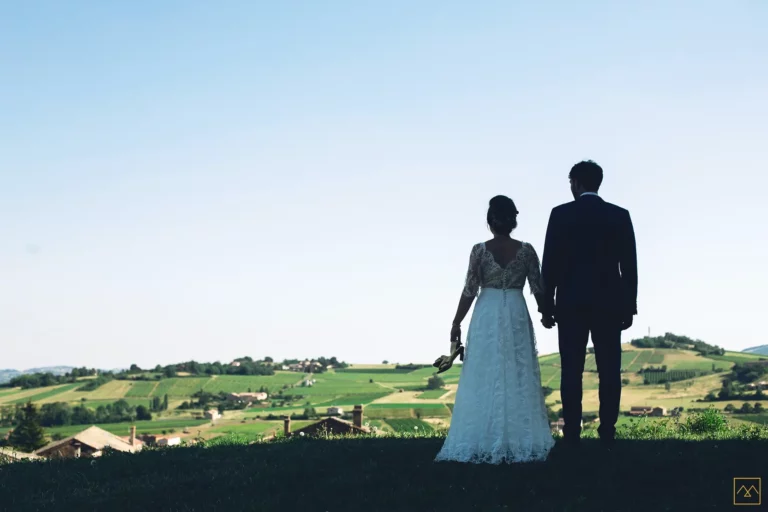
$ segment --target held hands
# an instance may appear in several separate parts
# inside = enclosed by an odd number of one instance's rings
[[[550,329],[556,325],[556,321],[552,315],[542,315],[542,321],[541,319],[542,324],[546,329]]]

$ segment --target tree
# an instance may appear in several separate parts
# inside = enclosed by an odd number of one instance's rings
[[[140,421],[147,421],[152,420],[152,415],[146,406],[142,405],[136,406],[136,419]]]
[[[435,374],[429,378],[427,384],[427,388],[431,390],[440,389],[444,387],[445,383],[442,378]]]
[[[264,360],[264,362],[268,363],[272,363],[274,362],[273,358],[269,357],[265,357]]]
[[[389,364],[388,360],[384,360],[382,363],[382,364],[387,365]]]
[[[670,382],[666,382],[665,385],[665,389],[666,391],[670,391],[671,389],[671,384]]]
[[[734,396],[733,387],[732,382],[724,382],[722,387],[718,393],[718,399],[725,400]]]
[[[39,414],[40,425],[44,427],[60,426],[71,425],[72,412],[69,405],[66,403],[57,402],[57,403],[42,404]]]
[[[165,377],[167,378],[171,378],[176,377],[176,371],[174,367],[172,366],[167,366],[163,371]]]
[[[129,371],[129,372],[133,373],[137,373],[142,371],[140,367],[139,366],[135,364],[131,364]]]
[[[735,406],[734,405],[729,403],[725,406],[724,411],[728,412],[732,412],[735,410]]]
[[[741,408],[740,411],[742,413],[751,413],[753,412],[753,408],[751,404],[747,403],[744,403]]]
[[[29,401],[23,409],[23,414],[20,422],[12,432],[9,437],[9,444],[20,449],[30,453],[46,445],[44,429],[40,426],[37,408]]]
[[[169,405],[169,401],[168,394],[165,394],[164,397],[162,406],[162,410],[168,410]]]
[[[764,407],[762,403],[758,402],[754,404],[754,409],[753,409],[755,413],[760,413],[764,411]]]
[[[625,378],[621,380],[621,385],[624,386],[628,385],[630,384],[630,380]]]

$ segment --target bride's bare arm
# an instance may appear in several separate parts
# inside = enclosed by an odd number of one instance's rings
[[[458,326],[462,323],[466,316],[476,296],[467,296],[463,294],[460,298],[456,314],[453,321],[453,326]]]
[[[468,268],[464,287],[453,322],[453,326],[451,340],[454,341],[454,331],[464,320],[474,300],[478,293],[481,284],[480,269],[480,258],[482,251],[482,244],[478,244],[473,247],[470,255]]]

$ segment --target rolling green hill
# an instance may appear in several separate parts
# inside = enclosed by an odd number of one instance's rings
[[[275,431],[275,425],[236,426],[248,421],[274,421],[283,415],[302,414],[307,407],[313,407],[320,414],[333,405],[349,411],[354,404],[366,405],[366,418],[377,421],[419,419],[444,427],[449,424],[461,367],[457,365],[441,376],[446,384],[442,390],[426,391],[426,383],[435,371],[430,367],[413,370],[397,369],[390,365],[353,365],[348,368],[310,376],[297,372],[279,371],[272,375],[231,375],[176,377],[145,381],[111,380],[91,391],[83,391],[77,383],[30,389],[0,389],[0,408],[8,409],[30,400],[40,405],[61,402],[97,409],[122,399],[134,407],[141,405],[149,406],[152,399],[168,396],[169,410],[155,414],[155,422],[177,421],[210,430],[209,434],[242,431]],[[638,405],[685,408],[714,406],[723,409],[728,402],[702,403],[696,401],[721,388],[721,379],[734,364],[759,360],[760,355],[736,352],[703,356],[699,352],[674,348],[639,348],[628,344],[623,346],[622,365],[625,384],[622,395],[622,411]],[[213,425],[202,420],[200,410],[177,410],[179,405],[193,400],[192,395],[203,391],[207,393],[259,391],[269,389],[270,399],[266,406],[225,412],[224,418]],[[545,400],[554,411],[559,410],[560,360],[558,353],[539,357],[543,385],[554,390]],[[599,382],[594,354],[586,354],[584,379],[584,413],[597,412]],[[666,374],[693,377],[667,384],[647,384],[650,380],[637,372],[650,367],[665,369]],[[660,382],[658,372],[650,382]],[[756,423],[765,420],[759,414]],[[753,421],[745,415],[740,419]],[[737,401],[733,407],[743,406]]]

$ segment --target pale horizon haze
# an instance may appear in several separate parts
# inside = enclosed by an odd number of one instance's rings
[[[593,159],[606,170],[601,196],[630,210],[636,230],[639,264],[639,315],[623,339],[674,332],[735,350],[768,343],[761,323],[768,284],[765,192],[768,187],[768,3],[759,1],[550,2],[546,5],[504,1],[394,1],[256,2],[149,1],[115,2],[3,2],[0,12],[0,369],[63,365],[109,368],[270,356],[276,359],[333,356],[352,363],[429,362],[448,351],[450,326],[462,288],[471,246],[490,237],[484,222],[488,200],[499,193],[513,197],[521,214],[515,235],[541,252],[550,209],[571,199],[567,171],[581,159]],[[557,351],[557,332],[543,329],[526,285],[540,353]]]

